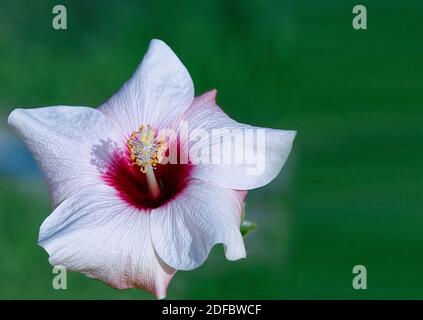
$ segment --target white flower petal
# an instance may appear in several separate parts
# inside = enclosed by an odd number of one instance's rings
[[[18,133],[31,151],[37,161],[47,180],[51,195],[53,207],[57,206],[60,202],[79,191],[84,186],[91,186],[99,183],[99,163],[106,155],[103,149],[110,144],[116,143],[115,131],[111,122],[98,110],[86,107],[56,106],[31,109],[16,109],[10,114],[8,122]]]
[[[244,198],[246,193],[242,191],[231,190],[198,180],[192,179],[185,189],[166,205],[152,210],[150,220],[151,235],[156,252],[167,264],[176,269],[183,270],[191,270],[201,265],[206,259],[211,249],[216,244],[223,242],[227,259],[236,260],[245,257],[245,249],[242,236],[239,229]]]
[[[194,88],[192,80],[187,70],[170,48],[163,42],[159,40],[152,40],[147,53],[144,57],[141,63],[133,75],[116,94],[101,107],[101,111],[116,121],[122,134],[127,136],[141,125],[150,125],[156,128],[162,129],[167,128],[174,119],[181,115],[188,109],[192,102],[194,97]]]
[[[292,130],[280,130],[255,127],[248,125],[239,123],[228,117],[215,102],[216,90],[213,90],[195,99],[192,106],[185,115],[184,120],[187,121],[191,133],[195,129],[204,129],[211,137],[212,129],[227,129],[228,134],[224,133],[221,136],[231,137],[230,130],[236,130],[239,132],[232,137],[238,136],[245,140],[243,145],[239,144],[242,148],[235,150],[236,144],[231,144],[231,151],[229,164],[222,162],[214,165],[210,157],[209,165],[202,163],[196,166],[193,171],[192,176],[199,179],[216,183],[231,189],[244,190],[248,190],[260,187],[267,184],[277,176],[285,163],[290,153],[296,132]],[[207,140],[203,140],[203,144],[196,142],[196,148],[201,148],[209,150],[210,154],[214,157],[213,152],[214,145],[218,140],[213,141],[211,138]],[[237,163],[236,157],[243,154],[245,151],[245,157],[241,163]],[[259,140],[258,135],[264,133],[263,140],[264,144],[259,145]],[[253,139],[247,139],[246,131],[249,131]]]
[[[135,287],[143,288],[163,299],[166,295],[167,286],[175,271],[164,263],[156,254],[151,243],[149,223],[149,212],[143,212],[129,207],[117,199],[112,188],[104,186],[94,189],[95,194],[82,193],[71,197],[62,202],[49,217],[43,223],[40,230],[39,243],[49,254],[49,260],[52,265],[64,265],[67,269],[81,272],[92,278],[101,280],[116,288],[123,289]]]

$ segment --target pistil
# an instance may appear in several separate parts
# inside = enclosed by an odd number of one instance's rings
[[[165,148],[165,143],[159,140],[154,129],[149,126],[141,126],[138,131],[133,132],[127,142],[130,152],[130,157],[132,164],[140,167],[140,171],[144,173],[146,177],[149,193],[152,199],[157,200],[160,196],[161,191],[156,179],[154,172],[155,166],[162,161]]]
[[[149,165],[146,168],[146,173],[145,171],[147,183],[149,191],[151,197],[155,200],[159,199],[160,195],[160,189],[155,176],[153,166]]]

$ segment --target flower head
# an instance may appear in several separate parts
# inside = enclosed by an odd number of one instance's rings
[[[48,252],[50,263],[81,272],[92,278],[99,279],[117,288],[141,287],[163,299],[169,282],[177,270],[190,270],[202,265],[214,244],[223,243],[228,260],[236,260],[245,257],[245,248],[239,228],[244,200],[247,191],[267,184],[277,176],[290,153],[295,131],[258,128],[238,123],[231,119],[215,104],[215,90],[194,99],[194,87],[187,70],[167,45],[160,40],[153,40],[142,62],[133,75],[115,95],[97,109],[88,107],[57,106],[32,109],[16,109],[9,115],[9,124],[16,129],[35,157],[47,180],[54,211],[46,219],[40,228],[39,243]],[[252,172],[251,154],[260,164],[260,170]],[[215,129],[220,133],[218,140],[211,134]],[[200,151],[202,161],[194,161]]]

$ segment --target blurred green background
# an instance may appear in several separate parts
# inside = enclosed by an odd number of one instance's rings
[[[7,128],[6,119],[13,108],[64,104],[98,106],[117,90],[130,76],[146,51],[150,38],[161,38],[175,51],[190,71],[198,94],[213,88],[218,88],[218,103],[236,120],[260,126],[299,130],[292,154],[282,174],[268,186],[249,192],[247,207],[249,219],[257,221],[258,229],[245,240],[249,258],[236,262],[226,262],[221,247],[216,247],[205,264],[193,272],[177,272],[168,290],[168,298],[259,298],[280,299],[303,298],[423,298],[423,40],[423,4],[420,0],[392,1],[237,0],[199,1],[32,1],[0,0],[0,298],[122,298],[142,299],[153,297],[138,289],[119,291],[75,273],[69,274],[68,290],[56,291],[50,286],[53,277],[45,250],[37,246],[38,228],[50,211],[46,187],[29,153]],[[51,28],[52,8],[57,4],[66,5],[68,13],[68,30],[58,31]],[[352,25],[352,7],[357,4],[367,5],[369,30],[353,30]],[[368,272],[368,290],[355,291],[352,287],[353,265],[364,264]]]

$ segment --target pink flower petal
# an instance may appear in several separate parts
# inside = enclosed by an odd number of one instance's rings
[[[191,270],[201,265],[206,259],[211,249],[216,244],[223,242],[227,259],[234,260],[245,258],[245,248],[239,228],[241,220],[241,213],[246,192],[227,189],[213,184],[193,179],[184,190],[174,200],[163,206],[152,210],[150,217],[150,225],[151,235],[154,247],[159,256],[169,265],[176,269],[183,270]]]
[[[88,191],[91,186],[103,183],[98,173],[102,155],[96,155],[96,146],[101,146],[108,143],[118,143],[113,125],[99,110],[86,107],[57,106],[32,109],[16,109],[9,115],[8,123],[16,130],[32,153],[45,176],[50,190],[53,207],[55,207],[68,197],[73,195],[85,187]]]
[[[239,123],[227,116],[215,102],[216,91],[214,90],[194,99],[194,103],[184,116],[183,120],[187,122],[191,133],[195,129],[204,129],[210,136],[213,129],[222,129],[237,130],[245,136],[245,130],[256,133],[261,131],[265,136],[262,152],[258,145],[256,137],[244,145],[241,151],[233,151],[231,155],[231,164],[222,163],[216,164],[211,163],[207,164],[202,163],[194,167],[192,173],[192,177],[206,181],[212,182],[232,189],[243,190],[248,190],[260,187],[269,183],[278,175],[289,156],[296,133],[296,131],[290,130],[280,130],[255,127],[248,125]],[[258,157],[256,163],[246,161],[237,164],[235,158],[243,151],[253,153]],[[196,148],[208,149],[213,156],[213,141],[210,139],[205,141],[202,146],[197,143]]]
[[[137,129],[141,125],[150,125],[156,129],[167,128],[174,119],[182,114],[188,109],[192,102],[194,97],[194,88],[192,80],[187,70],[170,48],[163,42],[159,40],[152,40],[149,47],[148,51],[143,60],[133,75],[116,94],[101,106],[101,110],[108,116],[115,121],[120,132],[123,136],[127,136]]]
[[[97,187],[89,193],[85,192],[69,197],[59,205],[56,209],[43,223],[40,230],[39,243],[49,254],[49,260],[52,265],[62,265],[71,270],[82,272],[89,277],[101,280],[118,289],[137,287],[146,289],[160,298],[165,298],[167,286],[175,272],[175,270],[166,265],[155,253],[152,245],[149,224],[149,215],[127,206],[117,198],[113,189],[107,186]]]

